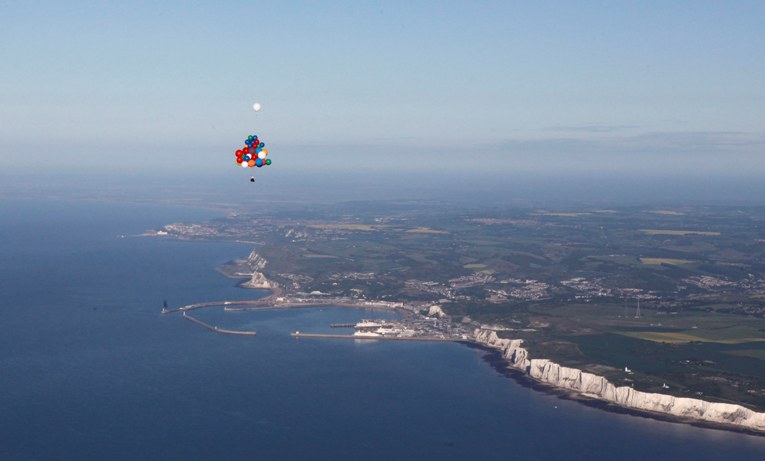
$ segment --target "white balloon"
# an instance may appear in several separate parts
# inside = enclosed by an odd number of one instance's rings
[[[260,111],[262,107],[260,103],[257,102],[253,104],[253,108],[256,112]]]
[[[266,154],[262,151],[257,154],[257,156],[258,158],[263,159],[266,157]]]
[[[242,167],[246,168],[248,167],[248,163],[245,161],[244,160],[241,164]]]

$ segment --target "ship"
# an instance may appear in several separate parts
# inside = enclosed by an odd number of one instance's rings
[[[377,333],[370,331],[357,331],[352,335],[355,337],[369,338],[380,337],[381,335]]]
[[[383,327],[383,324],[369,320],[361,320],[363,321],[357,323],[354,328],[357,330],[375,330],[380,328]]]

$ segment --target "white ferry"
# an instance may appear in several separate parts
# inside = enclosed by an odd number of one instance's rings
[[[362,337],[366,338],[373,337],[380,337],[381,335],[377,333],[370,331],[357,331],[352,335],[355,337]]]

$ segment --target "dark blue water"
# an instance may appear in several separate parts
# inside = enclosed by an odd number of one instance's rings
[[[257,329],[258,337],[219,336],[178,317],[159,314],[163,298],[174,305],[207,300],[254,298],[264,293],[236,288],[235,282],[216,273],[213,267],[251,251],[249,247],[230,244],[177,242],[148,238],[118,238],[178,220],[200,220],[211,216],[210,212],[156,206],[82,202],[0,201],[0,460],[72,460],[95,459],[137,460],[368,459],[536,459],[540,460],[761,459],[765,454],[765,437],[756,437],[604,412],[529,390],[498,374],[484,361],[482,352],[461,345],[295,339],[287,335],[293,330],[316,331],[333,322],[350,322],[371,315],[367,312],[338,308],[256,313],[199,312],[199,316],[226,327]]]

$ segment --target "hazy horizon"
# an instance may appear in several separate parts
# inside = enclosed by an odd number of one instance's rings
[[[752,206],[765,206],[765,182],[756,176],[722,175],[695,176],[583,173],[572,175],[563,173],[509,174],[502,172],[487,173],[438,171],[425,174],[418,172],[393,173],[382,170],[313,173],[291,172],[260,176],[254,184],[245,178],[225,172],[179,174],[155,173],[92,173],[63,174],[52,172],[37,172],[32,178],[26,173],[0,173],[0,198],[116,200],[138,202],[154,201],[220,208],[220,204],[236,204],[244,208],[273,210],[285,203],[329,203],[349,201],[432,201],[449,202],[461,207],[505,206],[514,207],[545,207],[574,209],[603,206],[644,206],[648,207],[717,206],[735,205]]]

